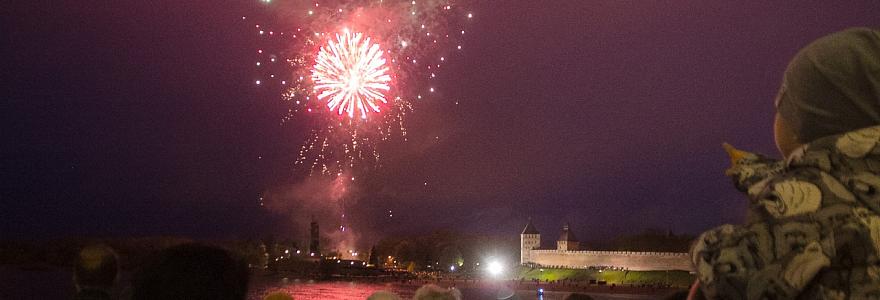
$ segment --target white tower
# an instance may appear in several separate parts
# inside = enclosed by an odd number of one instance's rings
[[[528,223],[524,229],[521,234],[521,264],[525,264],[531,262],[531,256],[530,254],[531,250],[536,249],[540,247],[540,234],[532,223],[530,218]]]

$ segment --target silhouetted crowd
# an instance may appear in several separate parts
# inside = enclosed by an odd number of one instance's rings
[[[120,299],[143,300],[159,299],[172,300],[178,299],[195,300],[203,299],[222,300],[242,300],[247,298],[249,271],[245,262],[223,249],[217,247],[199,244],[185,244],[162,250],[132,275],[130,286],[120,289],[119,284],[120,269],[118,256],[110,247],[103,245],[87,246],[80,251],[74,268],[74,280],[76,291],[74,299],[81,300],[99,300]],[[461,300],[461,293],[456,289],[447,289],[431,284],[427,284],[416,290],[414,299],[423,300]],[[386,291],[372,293],[367,299],[374,300],[385,300],[400,299],[399,295]],[[267,295],[264,300],[293,300],[292,296],[280,291]]]
[[[249,271],[245,262],[221,248],[199,244],[184,244],[163,250],[149,260],[131,276],[131,285],[120,289],[118,285],[119,271],[119,260],[117,254],[109,247],[103,245],[87,246],[80,251],[74,270],[74,281],[76,289],[75,299],[89,300],[118,299],[146,300],[151,299],[224,299],[237,300],[246,298],[248,289]]]

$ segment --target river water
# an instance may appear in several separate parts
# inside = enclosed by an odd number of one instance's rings
[[[268,294],[277,291],[284,291],[294,296],[295,300],[337,300],[364,299],[371,294],[380,290],[390,291],[399,295],[404,299],[410,299],[419,285],[335,281],[329,282],[320,282],[282,279],[262,279],[256,280],[250,285],[248,300],[260,300]],[[68,299],[72,298],[74,291],[71,272],[66,270],[30,270],[26,271],[10,268],[0,268],[0,299]],[[478,288],[473,287],[460,289],[464,299],[478,299],[521,299],[562,300],[570,293],[546,291],[543,296],[538,296],[536,291],[528,290],[513,291],[502,287],[483,286]],[[595,299],[604,300],[629,299],[656,299],[657,295],[602,294],[587,293]]]
[[[411,299],[419,285],[380,283],[350,282],[341,281],[331,282],[323,282],[280,279],[251,283],[249,300],[260,300],[272,292],[283,291],[291,295],[297,300],[309,299],[334,300],[365,299],[374,292],[383,290],[392,292],[398,295],[403,299]],[[515,299],[562,300],[571,293],[561,292],[547,291],[539,297],[536,290],[511,290],[500,284],[487,284],[480,287],[465,287],[459,289],[464,299]],[[598,300],[640,299],[656,299],[658,295],[611,294],[585,293]]]

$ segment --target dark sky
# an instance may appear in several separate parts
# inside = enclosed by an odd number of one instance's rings
[[[352,213],[353,223],[377,235],[395,232],[422,232],[442,228],[491,234],[516,235],[530,216],[541,231],[554,235],[568,221],[582,239],[591,240],[653,228],[693,234],[719,224],[741,221],[746,203],[722,174],[729,161],[720,146],[722,142],[775,155],[772,137],[773,98],[788,60],[812,39],[850,26],[880,26],[880,1],[868,0],[843,4],[833,1],[567,1],[483,1],[472,8],[476,16],[463,43],[466,49],[449,61],[437,82],[441,95],[418,105],[409,127],[413,142],[391,146],[382,158],[383,168],[368,174]],[[298,185],[302,179],[292,177],[291,164],[306,127],[277,125],[282,112],[274,95],[253,86],[252,34],[239,17],[258,12],[257,1],[125,1],[5,4],[2,20],[2,126],[0,132],[0,235],[7,238],[80,236],[187,235],[198,237],[250,237],[273,231],[291,232],[284,217],[259,206],[258,198],[268,191]],[[396,211],[393,220],[383,216],[387,208]]]

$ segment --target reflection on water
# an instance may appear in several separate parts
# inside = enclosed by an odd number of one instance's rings
[[[298,300],[306,299],[337,300],[364,299],[374,292],[382,290],[394,292],[404,299],[411,299],[419,285],[406,285],[387,283],[337,282],[321,282],[290,280],[284,279],[272,282],[256,282],[251,285],[248,300],[260,300],[270,293],[283,290]],[[561,300],[568,296],[569,292],[560,292],[546,291],[543,296],[538,296],[536,291],[526,290],[519,290],[515,292],[507,289],[481,288],[463,288],[461,291],[464,299],[514,299],[529,300],[533,299],[548,300]],[[604,300],[635,299],[633,300],[656,299],[657,295],[605,294],[588,293],[593,299]]]
[[[394,283],[336,282],[321,282],[260,278],[255,278],[250,287],[248,300],[261,300],[269,293],[281,290],[293,295],[296,300],[308,299],[335,300],[364,299],[375,291],[384,290],[393,292],[399,295],[404,299],[411,299],[419,286]],[[0,299],[70,299],[73,295],[72,273],[68,270],[53,270],[25,271],[12,268],[0,268]],[[512,291],[501,288],[475,288],[471,287],[461,289],[464,299],[500,299],[499,295],[509,296]],[[517,290],[513,299],[529,300],[533,299],[550,300],[561,300],[570,293],[547,291],[540,299],[535,290]],[[657,295],[599,294],[587,293],[593,298],[599,300],[636,299],[656,299]]]
[[[393,292],[405,298],[412,298],[416,287],[387,284],[349,282],[335,282],[289,281],[283,280],[274,284],[256,283],[251,286],[249,300],[262,300],[267,294],[278,291],[284,291],[291,295],[297,300],[304,299],[326,299],[330,300],[355,299],[364,299],[371,294],[377,291],[383,290]]]

